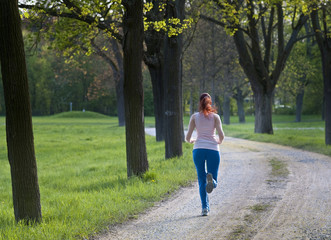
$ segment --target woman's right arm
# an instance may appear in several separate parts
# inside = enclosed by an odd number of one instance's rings
[[[193,138],[191,141],[191,138],[193,131],[195,127],[195,118],[193,114],[190,119],[188,130],[187,134],[185,140],[186,138],[186,141],[190,143],[194,143],[195,141]]]

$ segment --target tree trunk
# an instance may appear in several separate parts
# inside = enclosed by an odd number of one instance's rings
[[[328,30],[326,29],[321,29],[319,21],[318,10],[313,10],[311,14],[312,23],[315,34],[316,39],[320,50],[322,61],[322,67],[324,87],[324,97],[325,125],[325,145],[331,145],[331,46],[331,41],[330,37],[325,34]],[[323,23],[323,27],[326,28],[327,26],[326,18],[327,14],[326,7],[323,5],[321,10],[323,15],[322,17]]]
[[[220,115],[221,116],[222,115],[221,112],[222,114],[221,107],[220,97],[216,94],[215,97],[215,101],[214,99],[216,107],[218,108],[218,112]]]
[[[144,119],[144,114],[143,81],[142,74],[143,46],[143,0],[124,0],[123,4],[125,8],[125,13],[123,19],[124,43],[123,41],[124,64],[124,97],[125,109],[126,131],[126,143],[127,165],[127,173],[128,177],[135,175],[141,175],[148,170],[148,165],[145,140]]]
[[[164,78],[164,94],[166,101],[164,102],[165,120],[165,159],[177,157],[182,155],[183,117],[181,99],[181,83],[182,85],[181,76],[181,65],[182,41],[182,37],[180,34],[179,36],[165,37],[164,46],[164,69],[163,74]],[[185,1],[181,0],[176,0],[174,5],[169,3],[167,6],[167,14],[166,18],[169,19],[173,17],[178,18],[182,20],[184,15],[184,5]]]
[[[323,55],[322,62],[323,69],[324,89],[325,109],[325,144],[327,145],[331,145],[331,50],[330,48],[326,48]],[[331,39],[330,42],[331,44]]]
[[[161,31],[157,31],[151,28],[145,32],[145,42],[147,49],[144,56],[144,61],[148,68],[150,73],[152,85],[153,92],[154,112],[155,119],[156,137],[156,141],[164,141],[164,111],[164,97],[163,68],[163,64],[161,50],[163,45],[164,39],[164,33]],[[160,0],[147,0],[146,2],[152,3],[153,5],[152,9],[146,14],[148,21],[160,21],[164,19],[164,16],[162,12],[159,8],[162,4]]]
[[[193,98],[194,100],[193,95],[193,91],[191,88],[190,93],[190,117],[195,111],[194,102]]]
[[[326,113],[325,108],[325,98],[323,94],[322,105],[322,110],[321,108],[322,112],[321,110],[322,114],[322,121],[325,121],[325,111]]]
[[[154,108],[155,121],[156,135],[156,141],[163,141],[164,139],[164,91],[162,77],[162,70],[161,65],[155,67],[151,66],[148,67],[149,69],[150,74],[152,83]]]
[[[242,91],[239,86],[237,89],[237,94],[236,98],[238,111],[239,123],[245,123],[245,119],[244,102],[244,98],[242,92]]]
[[[6,130],[8,155],[11,171],[12,187],[14,211],[16,221],[25,220],[29,223],[32,222],[38,222],[42,219],[39,188],[37,172],[37,166],[35,157],[34,146],[31,112],[29,92],[23,40],[21,29],[21,23],[17,1],[0,1],[0,58],[6,109]]]
[[[298,122],[301,122],[302,109],[303,105],[304,93],[304,89],[303,87],[297,95],[296,98],[296,120],[294,121]]]
[[[113,70],[117,76],[116,77],[116,92],[117,106],[118,122],[119,126],[125,126],[125,122],[124,93],[124,83],[123,62],[123,56],[121,53],[118,42],[116,40],[112,40],[111,44],[115,57],[117,64],[118,68],[117,72],[113,67]]]
[[[120,126],[125,126],[125,118],[124,99],[124,74],[122,70],[121,70],[118,77],[119,78],[117,82],[116,83],[116,94],[117,106],[118,124]]]
[[[262,133],[273,134],[272,121],[272,94],[265,93],[263,89],[259,91],[253,91],[254,96],[255,110],[255,133]]]
[[[234,39],[239,56],[239,61],[244,71],[250,82],[253,93],[255,109],[255,126],[254,133],[266,133],[271,134],[273,133],[272,122],[272,94],[274,87],[274,85],[270,83],[270,78],[267,74],[263,76],[259,68],[262,67],[254,62],[258,62],[258,53],[253,52],[252,54],[257,54],[251,57],[247,49],[246,43],[243,32],[240,30],[234,34]]]
[[[224,120],[223,118],[223,123],[229,125],[230,123],[230,98],[228,94],[226,93],[224,94],[223,107],[223,114]]]

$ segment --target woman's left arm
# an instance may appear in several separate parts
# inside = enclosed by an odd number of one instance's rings
[[[220,115],[215,114],[215,127],[217,131],[219,138],[219,142],[217,143],[221,144],[223,141],[225,136],[223,131],[222,126],[221,120],[219,116]]]

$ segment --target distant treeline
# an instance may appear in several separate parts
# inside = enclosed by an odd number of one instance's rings
[[[117,115],[116,99],[114,82],[110,67],[99,57],[94,55],[88,56],[83,54],[74,58],[65,57],[48,48],[46,43],[42,42],[37,44],[37,46],[32,46],[27,40],[25,45],[26,51],[26,59],[28,71],[29,89],[31,101],[32,113],[35,116],[44,116],[72,110],[81,111],[86,110],[113,116]],[[149,74],[144,74],[145,79],[145,115],[153,115],[153,99]],[[5,109],[3,89],[1,75],[0,76],[0,115],[5,115]]]

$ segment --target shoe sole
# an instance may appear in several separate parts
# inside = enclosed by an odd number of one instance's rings
[[[204,210],[203,210],[201,215],[204,216],[208,216],[209,215],[209,211],[207,210],[208,211]]]
[[[208,173],[207,176],[207,182],[206,189],[207,193],[211,193],[213,191],[214,187],[212,174]]]
[[[202,213],[202,216],[208,216],[209,215],[208,211],[207,213]]]

